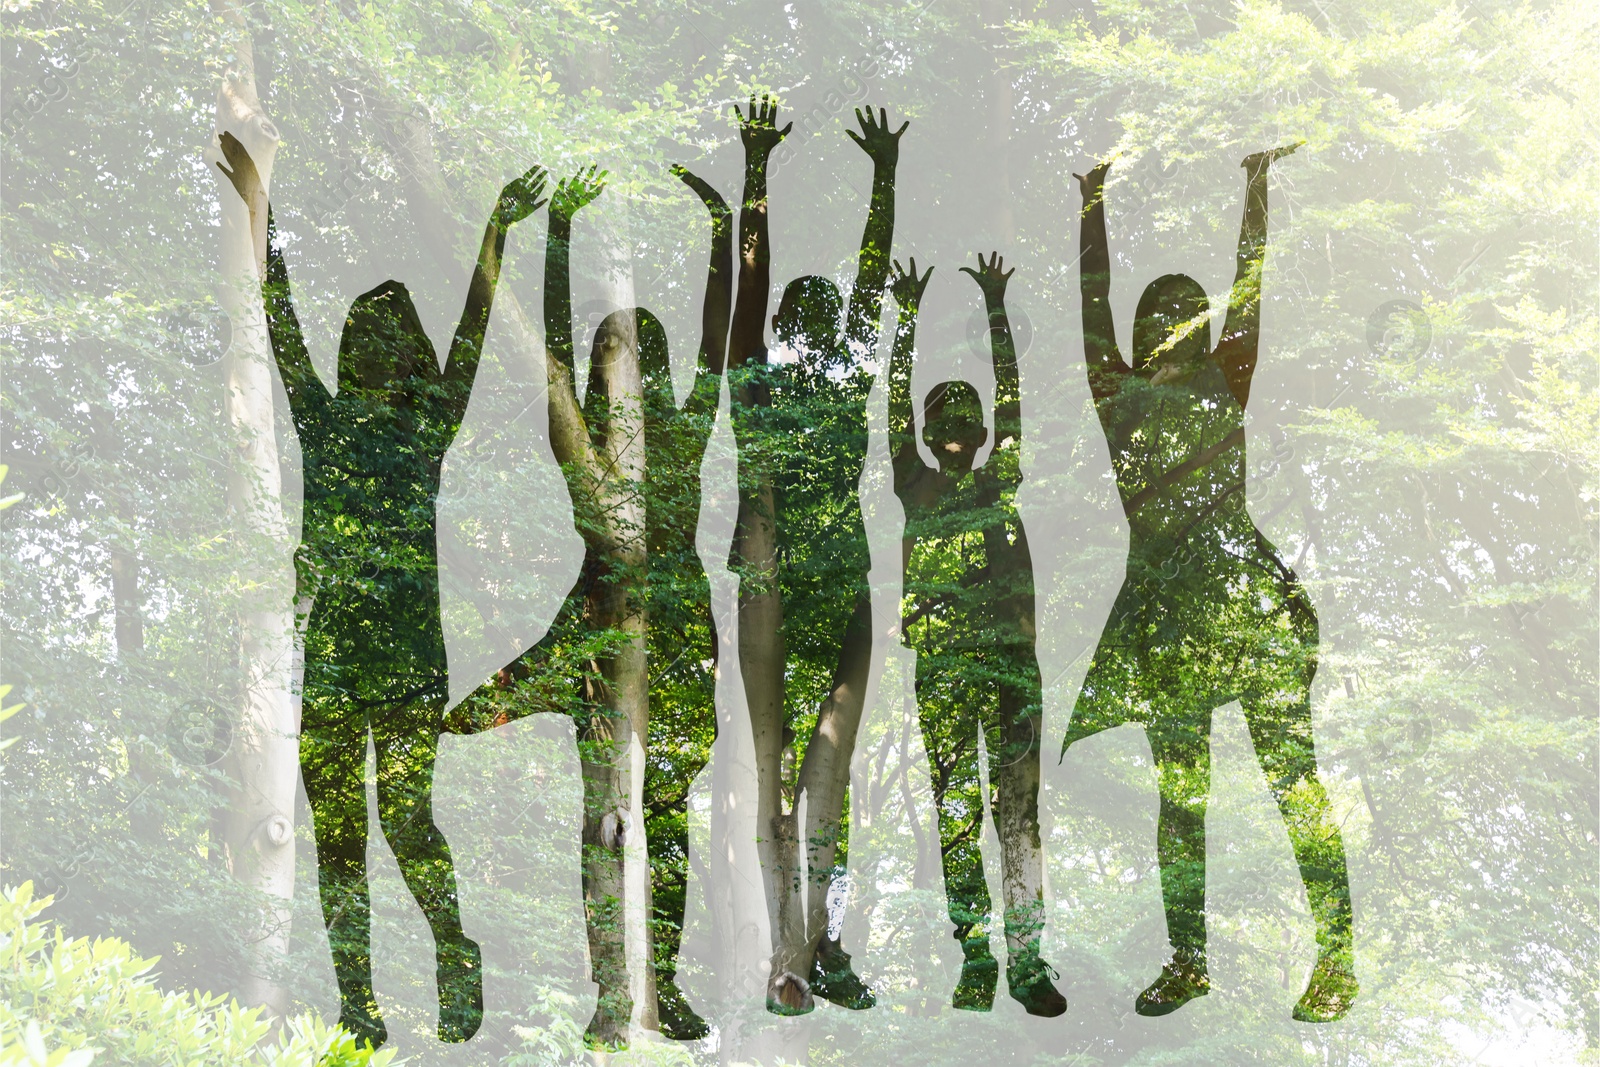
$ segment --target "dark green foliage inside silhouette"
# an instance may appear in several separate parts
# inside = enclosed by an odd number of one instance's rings
[[[642,308],[614,311],[596,328],[582,413],[592,447],[602,451],[612,436],[643,432],[644,580],[597,547],[606,528],[604,488],[575,463],[564,466],[575,526],[588,547],[578,579],[541,640],[457,708],[461,730],[480,729],[548,710],[574,715],[583,760],[597,764],[611,759],[605,731],[592,729],[600,707],[601,662],[621,650],[629,635],[596,622],[594,606],[608,595],[644,596],[649,704],[645,791],[645,825],[652,875],[651,927],[661,1032],[678,1039],[700,1038],[710,1031],[678,990],[675,979],[689,873],[687,803],[689,788],[708,761],[716,732],[714,697],[717,645],[708,582],[695,545],[702,499],[700,468],[714,424],[720,396],[732,280],[730,211],[717,190],[681,167],[674,171],[700,197],[711,215],[712,236],[703,312],[705,328],[692,387],[680,405],[673,390],[667,333],[656,315]],[[547,302],[565,300],[568,238],[556,231],[547,264]],[[637,361],[642,389],[638,398],[610,396],[607,368],[613,360]],[[591,902],[590,924],[620,923],[620,914],[599,914]],[[552,340],[555,359],[571,346],[570,333]]]
[[[1258,759],[1282,814],[1316,920],[1318,961],[1294,1017],[1307,1022],[1340,1018],[1358,992],[1352,960],[1351,905],[1342,842],[1316,771],[1309,697],[1319,649],[1316,614],[1300,583],[1245,510],[1244,408],[1257,355],[1261,266],[1265,252],[1267,167],[1292,148],[1251,156],[1235,283],[1220,344],[1210,347],[1209,303],[1199,284],[1179,274],[1150,283],[1138,304],[1131,368],[1118,351],[1108,305],[1110,273],[1103,205],[1104,165],[1081,180],[1085,207],[1081,257],[1085,346],[1091,384],[1130,529],[1127,575],[1078,697],[1063,746],[1123,723],[1143,724],[1158,768],[1160,795],[1157,850],[1172,958],[1135,1005],[1143,1015],[1162,1015],[1209,991],[1205,911],[1206,850],[1205,815],[1210,783],[1210,732],[1212,711],[1236,699],[1241,703]]]
[[[305,491],[296,596],[307,617],[300,741],[301,771],[316,835],[319,891],[341,997],[341,1024],[376,1046],[388,1037],[373,994],[366,850],[368,819],[364,774],[369,737],[376,752],[378,813],[383,832],[435,939],[440,1039],[462,1042],[474,1035],[482,1019],[482,962],[478,945],[462,931],[452,855],[432,813],[433,770],[449,686],[440,612],[435,519],[442,461],[460,427],[476,374],[508,229],[542,204],[543,171],[537,167],[504,188],[489,221],[461,319],[442,370],[405,285],[390,280],[355,299],[339,340],[338,391],[330,393],[315,374],[294,309],[287,268],[268,210],[268,250],[262,289],[270,338],[302,449]],[[223,170],[248,205],[260,182],[249,154],[231,134],[222,135]]]
[[[981,400],[968,382],[945,382],[931,389],[925,400],[922,436],[938,465],[926,465],[916,448],[917,423],[910,385],[916,321],[923,290],[931,273],[898,272],[893,289],[900,311],[890,369],[889,404],[896,492],[906,512],[901,641],[916,652],[917,710],[931,767],[948,912],[964,957],[953,1006],[986,1012],[992,1005],[999,973],[986,930],[992,906],[980,846],[986,804],[1000,825],[1005,884],[1026,887],[1004,903],[1003,916],[1008,945],[1008,991],[1033,1015],[1056,1016],[1067,1008],[1038,952],[1044,926],[1038,804],[1042,700],[1036,646],[1032,559],[1015,498],[1021,479],[1021,410],[1015,348],[1003,300],[1008,273],[996,254],[970,272],[984,293],[995,373],[995,447],[982,467],[974,470],[976,451],[988,440]],[[979,737],[987,751],[988,796],[984,796]]]

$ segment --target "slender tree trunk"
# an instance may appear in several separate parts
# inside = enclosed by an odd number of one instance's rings
[[[604,711],[580,736],[580,761],[584,785],[583,882],[591,972],[599,988],[597,1009],[587,1031],[592,1038],[616,1046],[629,1042],[632,1028],[658,1029],[649,926],[649,878],[642,795],[648,714],[648,685],[645,660],[642,578],[644,572],[643,435],[624,431],[626,421],[642,419],[641,380],[636,358],[606,362],[601,385],[614,404],[610,451],[597,464],[608,473],[598,491],[605,500],[596,507],[611,523],[597,551],[613,580],[597,583],[605,592],[590,599],[586,615],[597,629],[615,628],[635,635],[627,649],[598,667],[605,684],[593,697]],[[405,108],[389,108],[392,127],[390,143],[422,241],[441,270],[454,269],[457,227],[427,124]],[[538,332],[514,294],[504,289],[496,297],[495,323],[508,332],[510,350],[530,354],[543,349]],[[606,259],[613,267],[602,281],[609,301],[616,307],[632,306],[632,278],[620,233],[607,240]],[[587,441],[552,442],[557,454],[588,447]],[[381,83],[374,81],[373,99],[382,100]]]
[[[778,580],[778,563],[773,490],[763,471],[757,485],[742,488],[734,545],[740,568],[738,627],[739,656],[755,758],[757,850],[762,870],[773,949],[768,982],[768,997],[796,1008],[810,1003],[792,992],[788,1001],[780,986],[786,975],[805,980],[811,961],[799,959],[805,920],[796,905],[799,872],[793,812],[785,809],[782,784],[786,650],[782,629],[783,609]]]
[[[628,589],[631,599],[617,625],[632,635],[632,644],[613,663],[617,709],[631,723],[628,744],[616,751],[613,772],[618,775],[617,794],[630,818],[627,837],[620,857],[624,903],[623,950],[631,1000],[630,1029],[659,1030],[653,933],[650,925],[652,885],[645,827],[644,787],[649,708],[645,604],[647,595],[643,580],[648,564],[644,542],[645,518],[643,488],[647,458],[644,451],[642,375],[638,359],[637,319],[631,315],[621,324],[626,338],[622,350],[631,355],[606,367],[607,395],[624,399],[613,415],[637,430],[619,438],[614,432],[608,450],[626,442],[611,461],[628,488],[629,505],[618,515],[616,541],[627,543],[619,557],[631,568]],[[629,210],[626,201],[618,201],[596,213],[603,226],[604,301],[616,310],[635,307],[633,268],[629,247]],[[609,57],[602,67],[603,89],[609,90]]]
[[[593,719],[581,754],[585,787],[584,878],[592,966],[601,996],[588,1030],[592,1037],[616,1045],[629,1043],[635,1028],[659,1030],[648,919],[650,883],[643,813],[643,786],[649,711],[646,651],[646,568],[642,378],[637,356],[636,322],[630,315],[624,323],[612,358],[604,356],[589,378],[611,400],[604,447],[597,459],[606,476],[598,491],[607,499],[600,510],[608,522],[601,553],[612,580],[597,582],[588,610],[598,628],[619,630],[628,635],[627,643],[599,667],[605,686],[600,700],[604,713]],[[605,302],[618,310],[633,306],[632,268],[626,257],[625,224],[620,215],[602,216]]]
[[[827,901],[840,840],[849,816],[846,805],[852,757],[864,709],[873,651],[871,599],[860,599],[845,632],[831,690],[819,710],[818,720],[801,766],[797,791],[805,794],[804,843],[808,876],[805,906],[804,941],[797,946],[808,972],[820,942],[826,934],[829,920]]]
[[[1035,831],[1041,775],[1038,759],[1019,759],[998,769],[993,786],[1005,817],[988,819],[1000,843],[1002,870],[1002,908],[1014,921],[1007,924],[1007,951],[1013,955],[1027,947],[1023,942],[1036,934],[1029,933],[1043,918],[1044,867],[1041,841]],[[994,183],[990,224],[996,242],[1016,247],[1010,149],[1015,103],[1013,75],[1004,63],[1006,43],[1004,22],[1014,14],[1012,0],[984,0],[982,9],[991,62],[986,91],[989,115],[987,136]],[[1019,722],[1014,692],[1002,692],[1002,718],[1014,736],[988,740],[990,747],[1009,743],[1015,749],[1040,739],[1031,737],[1035,725],[1025,720]],[[1033,631],[1033,605],[1028,604],[1023,627]]]
[[[763,482],[742,499],[735,543],[743,570],[739,616],[739,647],[756,762],[758,850],[765,879],[773,950],[768,979],[768,999],[793,1009],[810,1005],[809,992],[793,980],[808,981],[819,944],[828,927],[827,896],[843,827],[851,761],[864,707],[872,657],[871,601],[858,602],[842,643],[830,691],[822,704],[797,777],[794,807],[785,808],[782,785],[786,650],[782,634],[783,612],[777,577],[776,533],[772,520],[772,488]]]
[[[227,28],[226,41],[233,60],[218,94],[216,130],[234,134],[248,149],[263,184],[245,204],[225,177],[217,172],[222,221],[220,298],[231,320],[233,341],[226,366],[225,412],[234,432],[237,450],[227,485],[227,497],[254,587],[240,608],[240,661],[244,684],[228,767],[233,785],[221,828],[230,870],[237,879],[262,895],[262,911],[245,918],[246,966],[239,999],[281,1015],[290,1007],[288,992],[277,980],[277,969],[288,948],[295,855],[292,813],[298,772],[297,713],[290,686],[295,634],[291,592],[277,574],[292,551],[283,513],[274,413],[272,359],[260,289],[266,250],[266,195],[279,136],[256,95],[252,40],[244,7],[233,0],[215,0],[215,9]]]
[[[110,554],[116,642],[119,657],[124,659],[142,651],[144,646],[142,616],[139,605],[139,559],[126,543],[120,540],[113,543]],[[132,523],[125,502],[118,502],[119,519],[131,528]]]

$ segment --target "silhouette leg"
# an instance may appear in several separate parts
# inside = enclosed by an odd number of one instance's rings
[[[482,969],[480,947],[462,931],[453,860],[446,839],[433,821],[432,790],[440,707],[429,702],[413,708],[393,709],[374,715],[374,733],[378,759],[377,792],[381,825],[410,891],[428,921],[435,940],[440,1040],[448,1042],[465,1042],[477,1031],[482,1019]]]
[[[850,814],[850,796],[847,787],[842,794],[836,818],[817,826],[814,821],[806,828],[804,846],[810,894],[805,918],[808,932],[819,932],[809,982],[813,995],[850,1010],[867,1010],[876,1004],[876,995],[854,971],[851,955],[842,947],[843,930],[837,940],[828,934],[831,921],[828,903],[835,875],[847,868],[847,836]],[[862,584],[835,592],[836,607],[843,608],[846,594],[850,596],[848,613],[843,624],[830,631],[828,648],[839,649],[834,681],[853,679],[855,686],[863,691],[871,659],[872,635],[870,591]],[[830,844],[832,856],[825,858]]]
[[[1143,1016],[1165,1015],[1209,991],[1206,942],[1205,893],[1206,865],[1204,820],[1209,791],[1209,739],[1211,716],[1209,709],[1188,721],[1153,723],[1147,731],[1159,774],[1160,804],[1157,847],[1167,928],[1173,954],[1160,976],[1136,1000],[1136,1011]]]
[[[992,901],[987,886],[979,842],[982,836],[984,809],[977,757],[978,715],[958,687],[956,693],[945,692],[930,656],[919,655],[917,685],[918,710],[926,750],[934,769],[935,801],[938,815],[942,869],[953,936],[961,946],[964,960],[951,1004],[958,1009],[985,1011],[991,1010],[998,977],[998,963],[991,950],[987,927]]]
[[[657,1019],[662,1034],[679,1041],[707,1037],[710,1028],[691,1006],[675,982],[690,879],[688,816],[688,788],[708,764],[716,732],[715,685],[718,651],[708,582],[696,560],[687,573],[672,571],[669,566],[651,575],[651,617],[648,644],[651,702],[647,740],[648,761],[645,780],[646,842],[651,873],[651,900]]]
[[[350,706],[329,706],[308,693],[303,705],[304,715],[300,746],[301,771],[312,817],[317,850],[319,895],[341,1000],[340,1025],[376,1048],[388,1037],[372,989],[370,950],[370,907],[365,856],[368,822],[364,777],[367,733],[365,716]]]
[[[1317,776],[1310,717],[1308,677],[1292,689],[1293,697],[1286,707],[1270,699],[1251,697],[1243,702],[1255,752],[1283,817],[1315,921],[1318,956],[1306,990],[1295,1007],[1293,1018],[1305,1022],[1325,1022],[1343,1018],[1360,990],[1353,968],[1351,902],[1345,854],[1339,828],[1330,816],[1327,795]]]
[[[959,1009],[985,1011],[992,1009],[998,975],[998,962],[992,954],[987,926],[991,905],[978,841],[982,828],[981,793],[973,787],[959,802],[940,805],[939,816],[942,839],[967,831],[965,836],[944,847],[942,860],[949,916],[954,927],[953,936],[961,946],[963,954],[962,971],[952,998],[952,1006]],[[951,810],[964,807],[969,798],[973,805],[969,815]]]
[[[1007,975],[1009,992],[1032,1015],[1055,1018],[1067,1010],[1067,1001],[1051,981],[1059,975],[1039,955],[1045,924],[1042,845],[1038,818],[1039,758],[1042,709],[1037,665],[1031,647],[1014,658],[1012,677],[1000,687],[1000,728],[990,731],[988,739],[994,817],[1001,844],[1005,923],[1008,953]]]
[[[691,1007],[676,983],[676,971],[686,907],[688,860],[687,798],[683,797],[665,810],[653,815],[646,836],[652,879],[652,903],[658,1018],[662,1034],[675,1040],[690,1040],[705,1037],[710,1032],[707,1024]],[[691,781],[705,765],[702,761],[700,768],[688,769],[687,780]]]

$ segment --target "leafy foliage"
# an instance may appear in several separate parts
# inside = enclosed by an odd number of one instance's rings
[[[196,992],[162,992],[150,977],[158,959],[139,957],[126,942],[116,938],[70,938],[59,926],[34,920],[51,904],[51,897],[35,898],[31,881],[5,891],[0,907],[0,1062],[28,1067],[88,1067],[93,1064],[135,1067],[201,1064],[259,1067],[382,1067],[395,1062],[395,1051],[358,1047],[353,1036],[309,1013],[286,1021],[275,1040],[268,1040],[271,1025],[257,1008],[246,1009],[225,995]]]

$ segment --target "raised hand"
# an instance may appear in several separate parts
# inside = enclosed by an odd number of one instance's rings
[[[493,216],[493,223],[502,231],[520,221],[545,204],[545,200],[540,198],[546,186],[548,175],[543,167],[536,165],[504,187],[497,202]]]
[[[222,132],[219,139],[220,146],[226,162],[217,161],[216,166],[230,181],[242,199],[248,203],[251,191],[261,189],[261,183],[253,160],[242,143],[229,132]]]
[[[909,260],[909,272],[896,260],[893,264],[894,275],[891,285],[891,292],[898,305],[906,311],[916,311],[934,268],[930,266],[927,273],[918,278],[914,257]]]
[[[754,96],[750,99],[747,112],[740,112],[738,106],[734,105],[735,113],[739,115],[742,141],[748,153],[753,152],[764,154],[770,153],[792,128],[792,121],[780,130],[775,126],[779,107],[770,95],[763,95],[758,103]]]
[[[1015,272],[1015,267],[1010,271],[1003,271],[1003,260],[997,252],[992,252],[988,262],[978,253],[978,268],[963,267],[959,269],[972,276],[982,290],[987,302],[997,304],[1002,302],[1009,277]]]
[[[1253,175],[1263,171],[1279,158],[1291,154],[1307,142],[1301,140],[1296,142],[1269,150],[1255,153],[1248,156],[1241,162],[1241,166],[1249,171]]]
[[[894,166],[898,161],[899,140],[909,125],[908,120],[897,130],[889,132],[886,109],[880,108],[878,119],[873,118],[871,107],[865,109],[857,108],[855,113],[862,130],[862,134],[846,129],[847,135],[865,151],[877,165]]]
[[[599,171],[597,163],[586,171],[580,170],[570,178],[561,179],[550,200],[550,214],[569,220],[582,208],[596,199],[605,186],[608,171]]]
[[[670,169],[671,173],[682,181],[697,194],[702,201],[715,213],[727,213],[727,207],[724,199],[716,189],[703,179],[694,174],[681,164],[674,164]]]
[[[1112,164],[1108,161],[1096,166],[1085,175],[1074,174],[1073,177],[1077,179],[1083,199],[1087,203],[1098,197],[1103,189],[1106,176]]]

